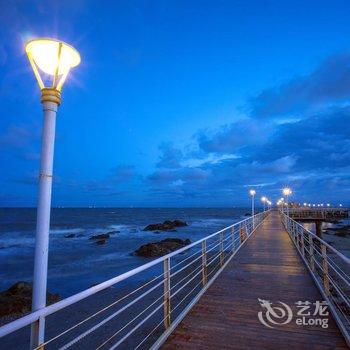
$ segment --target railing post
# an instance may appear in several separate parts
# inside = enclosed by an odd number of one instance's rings
[[[244,229],[240,223],[239,229],[240,241],[241,245],[242,244],[244,240]]]
[[[166,329],[170,327],[171,322],[171,318],[170,314],[171,310],[170,287],[170,258],[165,258],[164,261],[164,325]]]
[[[326,247],[323,243],[321,246],[322,258],[323,280],[324,288],[325,289],[325,293],[327,296],[330,295],[330,290],[328,272],[328,267],[327,254]]]
[[[231,229],[231,233],[232,245],[232,255],[235,251],[235,245],[234,230],[234,225]]]
[[[222,267],[224,263],[224,245],[223,243],[224,235],[222,231],[220,234],[220,266]]]
[[[311,234],[309,234],[309,241],[310,257],[310,266],[313,273],[315,271],[314,254],[314,247],[313,238]]]
[[[38,320],[34,323],[32,324],[31,329],[31,340],[30,349],[34,349],[38,348],[40,350],[44,350],[44,346],[40,346],[40,344],[44,343],[45,325],[45,317],[41,316],[40,316]],[[37,342],[38,347],[32,342],[34,338]]]
[[[304,237],[304,233],[303,228],[302,230],[299,226],[301,233],[301,247],[302,255],[305,256],[305,252]]]
[[[202,243],[202,284],[204,287],[207,283],[207,254],[206,249],[207,243],[205,239]]]
[[[296,236],[296,242],[298,250],[300,251],[301,243],[301,238],[299,233],[298,230],[293,230],[293,232]]]

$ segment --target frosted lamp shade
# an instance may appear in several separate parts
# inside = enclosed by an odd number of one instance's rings
[[[60,91],[71,68],[77,66],[81,61],[79,53],[71,46],[61,41],[54,39],[42,38],[29,41],[26,45],[25,49],[32,67],[41,89],[46,88],[54,88]]]

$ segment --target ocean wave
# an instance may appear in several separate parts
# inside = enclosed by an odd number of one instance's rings
[[[10,249],[13,253],[17,250],[23,251],[23,249],[28,248],[33,248],[35,243],[35,239],[34,238],[24,237],[9,237],[5,238],[0,239],[0,252],[4,253],[6,249],[6,253],[8,253]]]
[[[118,224],[115,224],[108,226],[109,227],[105,230],[112,230],[119,231],[118,236],[119,236],[122,234],[126,234],[135,233],[135,234],[143,232],[139,226],[133,225]]]
[[[68,228],[63,229],[64,228],[60,229],[52,229],[50,230],[50,234],[55,235],[59,235],[75,233],[80,233],[86,231],[82,228],[74,228],[66,229]]]
[[[208,218],[210,219],[206,219],[194,221],[190,224],[190,226],[195,227],[211,227],[224,226],[228,226],[230,225],[237,220],[226,218],[228,219],[218,219]]]

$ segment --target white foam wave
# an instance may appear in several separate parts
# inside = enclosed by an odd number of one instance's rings
[[[72,228],[70,229],[52,229],[50,230],[50,234],[55,235],[60,235],[72,233],[80,233],[84,231],[84,229],[80,228]]]

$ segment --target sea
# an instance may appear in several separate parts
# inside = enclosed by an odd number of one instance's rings
[[[174,238],[189,239],[193,242],[245,218],[249,215],[251,209],[245,208],[53,208],[51,214],[51,225],[49,245],[48,290],[54,293],[58,293],[63,297],[67,297],[148,262],[151,258],[138,257],[133,254],[142,244],[159,241],[166,238]],[[33,271],[35,238],[36,209],[32,208],[0,208],[0,291],[5,290],[18,281],[32,282]],[[179,228],[174,232],[161,232],[143,231],[144,227],[152,223],[157,223],[175,219],[186,221],[188,226]],[[95,241],[88,239],[93,235],[105,233],[117,230],[104,245],[97,245]],[[75,234],[74,238],[66,238],[71,234]]]

